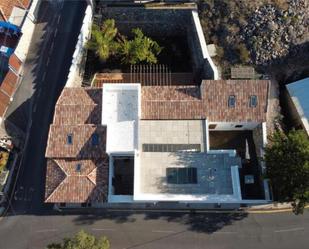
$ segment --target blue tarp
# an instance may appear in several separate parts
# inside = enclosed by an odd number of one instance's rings
[[[8,22],[0,21],[0,27],[4,27],[3,28],[11,30],[11,31],[20,33],[21,31],[21,29],[17,26]]]

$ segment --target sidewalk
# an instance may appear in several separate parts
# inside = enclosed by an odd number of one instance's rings
[[[242,207],[238,204],[222,204],[218,206],[218,204],[203,204],[193,203],[189,204],[183,203],[167,203],[161,202],[163,203],[107,203],[94,207],[65,207],[61,208],[55,205],[53,210],[65,213],[95,213],[102,211],[108,211],[139,212],[179,212],[202,213],[271,213],[288,212],[292,211],[291,203],[283,203],[281,204],[275,203],[264,205],[256,205],[248,207]],[[309,209],[309,205],[305,207]]]

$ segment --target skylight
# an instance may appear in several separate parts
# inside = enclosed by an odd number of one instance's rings
[[[228,106],[231,107],[235,107],[236,102],[236,98],[235,95],[230,95],[228,99]]]
[[[81,172],[81,168],[82,166],[79,162],[76,166],[76,172]]]
[[[68,134],[67,137],[67,144],[72,145],[73,143],[73,134]]]
[[[257,105],[257,96],[255,95],[251,95],[250,97],[249,106],[252,107],[256,107]]]
[[[93,147],[94,146],[99,145],[99,137],[97,133],[93,133],[95,134],[92,134],[92,140],[91,138],[92,142]]]

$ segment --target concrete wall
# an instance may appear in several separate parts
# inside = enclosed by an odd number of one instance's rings
[[[200,80],[205,79],[210,79],[219,80],[219,75],[218,70],[211,58],[208,52],[207,46],[202,28],[198,14],[196,10],[191,11],[191,21],[192,25],[188,31],[188,38],[190,46],[192,51],[194,67],[196,71],[200,76]]]
[[[86,52],[85,46],[91,34],[91,30],[93,14],[91,5],[88,5],[84,14],[83,24],[82,25],[81,29],[75,49],[72,60],[72,62],[69,73],[68,78],[66,83],[66,87],[72,87],[81,86],[82,82],[83,75],[84,69],[84,65],[85,61],[84,60]]]
[[[128,36],[133,28],[141,28],[147,36],[179,36],[181,35],[186,36],[187,32],[187,28],[190,22],[191,9],[165,9],[137,7],[129,6],[131,7],[107,7],[102,14],[102,20],[110,18],[115,19],[118,30],[123,34]]]

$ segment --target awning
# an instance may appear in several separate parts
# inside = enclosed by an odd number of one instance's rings
[[[16,33],[20,33],[21,31],[21,29],[17,26],[8,22],[0,21],[0,29],[1,27],[9,30]]]

